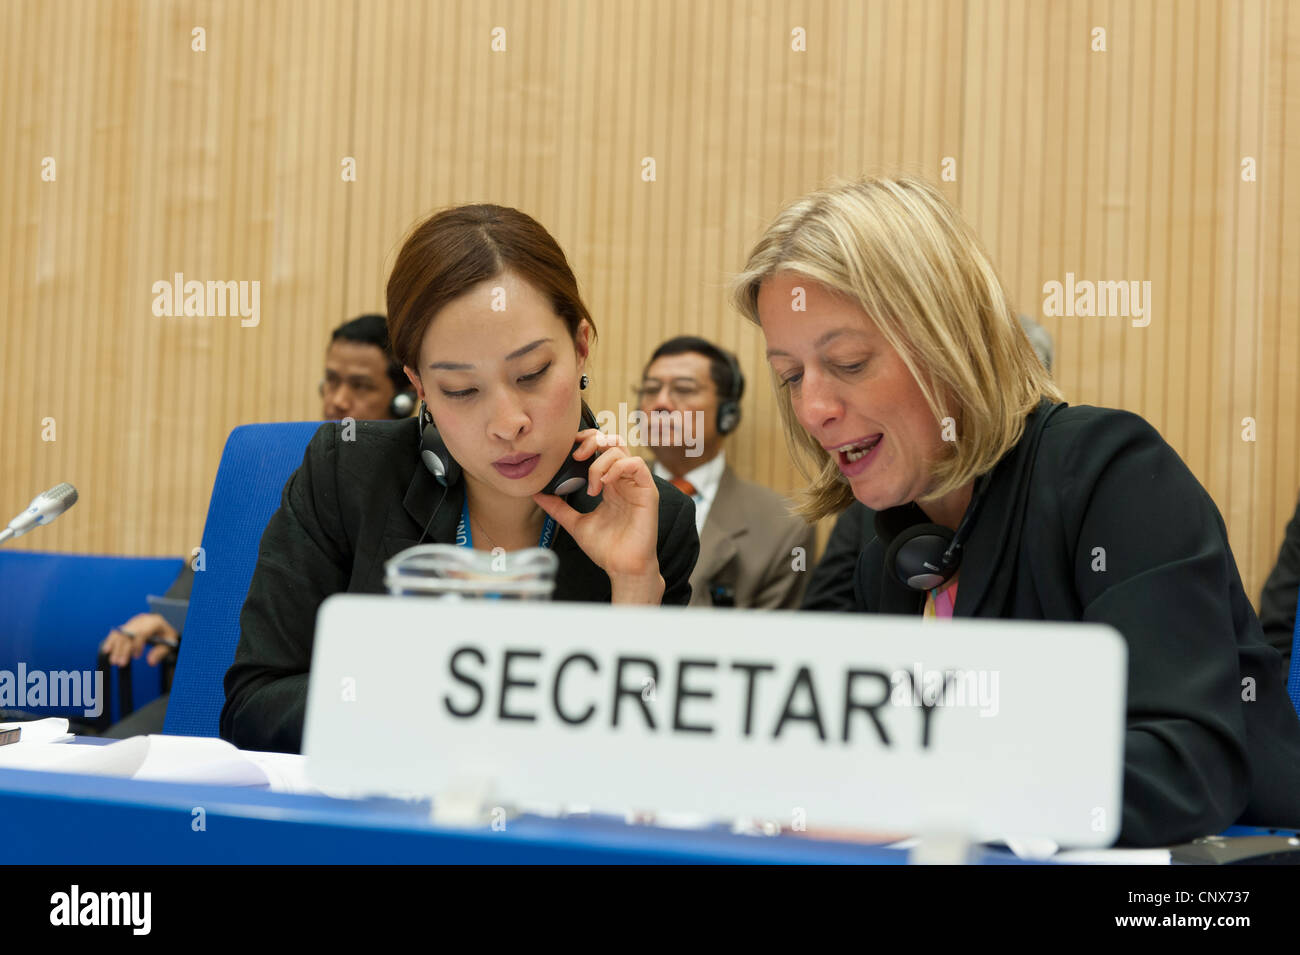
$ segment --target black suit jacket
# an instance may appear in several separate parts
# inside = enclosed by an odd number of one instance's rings
[[[1236,822],[1300,827],[1300,721],[1287,696],[1280,656],[1267,642],[1243,589],[1222,520],[1211,498],[1173,450],[1146,421],[1125,411],[1043,404],[1028,420],[1025,437],[995,468],[961,561],[955,616],[1108,623],[1121,633],[1129,646],[1123,811],[1120,843],[1164,846],[1217,832]],[[896,581],[882,566],[891,526],[926,520],[915,504],[887,511],[876,521],[877,537],[863,551],[857,571],[859,609],[888,613],[919,613],[925,596]],[[1044,679],[1069,679],[1068,674],[1044,674]]]
[[[854,572],[863,549],[875,536],[874,521],[875,511],[854,500],[837,518],[824,552],[810,577],[801,608],[807,610],[851,612],[856,609]]]
[[[220,720],[221,736],[244,749],[291,752],[300,751],[316,613],[324,598],[337,592],[384,593],[384,561],[419,542],[426,525],[425,543],[453,543],[463,503],[463,481],[444,491],[419,460],[419,423],[413,418],[399,421],[356,421],[355,440],[344,440],[340,423],[326,422],[311,440],[302,464],[285,485],[279,510],[271,517],[261,540],[258,560],[240,619],[241,632],[235,659],[224,680],[226,698]],[[699,552],[693,502],[669,484],[656,480],[660,498],[657,556],[665,586],[662,603],[686,605],[690,598],[689,579]],[[610,580],[560,527],[551,546],[559,561],[554,600],[608,602],[611,598]],[[583,492],[569,496],[569,505],[587,513],[601,501]]]

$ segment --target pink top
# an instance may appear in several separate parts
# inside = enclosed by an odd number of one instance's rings
[[[923,616],[927,618],[952,618],[954,609],[958,586],[955,581],[936,597],[935,592],[931,591],[927,593]]]

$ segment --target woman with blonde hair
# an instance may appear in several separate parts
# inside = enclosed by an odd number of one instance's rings
[[[1168,844],[1218,832],[1235,821],[1300,825],[1300,723],[1286,696],[1280,657],[1266,642],[1243,590],[1221,518],[1209,495],[1150,424],[1126,411],[1067,405],[1028,341],[987,254],[970,227],[936,188],[914,178],[874,178],[830,186],[788,205],[762,235],[734,284],[734,303],[763,332],[787,437],[810,482],[798,509],[809,521],[838,512],[855,499],[876,511],[875,535],[859,557],[854,590],[859,610],[885,613],[1099,622],[1114,626],[1127,641],[1129,670],[1122,844]],[[1247,678],[1255,695],[1242,702]]]

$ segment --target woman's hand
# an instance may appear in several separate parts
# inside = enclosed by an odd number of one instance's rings
[[[588,557],[610,577],[613,603],[660,603],[665,585],[659,571],[657,555],[659,494],[646,461],[629,453],[621,436],[606,435],[594,428],[578,432],[579,447],[571,455],[578,461],[600,452],[590,466],[586,494],[604,494],[601,503],[590,513],[579,513],[559,496],[537,493],[532,498],[572,536]]]

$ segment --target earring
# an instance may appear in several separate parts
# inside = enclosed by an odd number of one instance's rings
[[[584,374],[580,377],[579,385],[581,390],[585,390],[587,388],[589,383],[589,379],[588,375]]]

